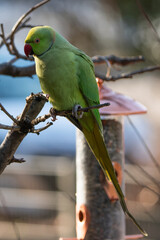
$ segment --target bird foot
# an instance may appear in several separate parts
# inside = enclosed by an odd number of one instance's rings
[[[56,117],[57,116],[56,111],[54,108],[51,108],[50,111],[50,113],[52,117],[52,121],[56,121],[57,120]]]
[[[72,115],[77,119],[79,119],[83,117],[83,113],[84,112],[80,111],[82,107],[78,104],[74,105],[74,107],[72,109]]]

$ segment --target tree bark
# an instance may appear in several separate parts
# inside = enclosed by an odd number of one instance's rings
[[[29,132],[18,131],[10,130],[6,135],[5,139],[3,141],[0,146],[0,174],[3,172],[7,165],[11,163],[14,155],[18,147],[24,138],[28,133]],[[43,107],[46,102],[46,99],[43,97],[35,97],[32,101],[31,105],[30,106],[25,115],[26,118],[30,121],[31,121],[36,118],[38,114],[39,114]]]
[[[125,217],[121,208],[119,201],[113,201],[109,199],[102,183],[101,178],[102,171],[99,165],[89,147],[85,139],[83,134],[77,129],[77,151],[76,162],[77,184],[77,238],[85,238],[85,240],[105,240],[107,239],[120,240],[124,239],[125,235]],[[112,161],[117,162],[121,165],[122,171],[123,175],[124,161],[124,155],[123,132],[123,125],[121,117],[114,118],[112,117],[103,120],[104,136],[107,148]],[[87,219],[83,215],[87,215],[83,210],[82,206],[86,206],[88,213],[89,211],[89,216],[87,220],[87,224],[84,224],[87,229],[85,230],[81,227],[83,223]],[[124,180],[122,177],[122,182],[121,186],[124,193]],[[85,233],[81,233],[85,231]]]

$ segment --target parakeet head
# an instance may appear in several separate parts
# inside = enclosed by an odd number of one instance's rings
[[[24,51],[27,57],[30,55],[40,56],[42,55],[49,50],[52,46],[54,42],[55,38],[55,33],[53,29],[51,27],[47,26],[39,26],[37,27],[33,27],[29,32],[25,40],[25,42]]]

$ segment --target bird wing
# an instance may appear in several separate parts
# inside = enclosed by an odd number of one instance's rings
[[[86,102],[86,105],[89,106],[97,105],[100,103],[99,99],[99,95],[97,83],[95,77],[93,62],[91,60],[87,55],[80,50],[78,49],[77,49],[74,51],[75,55],[75,59],[77,67],[77,74],[79,86],[79,88]],[[100,117],[99,110],[97,109],[93,109],[92,112],[102,132],[102,125]]]

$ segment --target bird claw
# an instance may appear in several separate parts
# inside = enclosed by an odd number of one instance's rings
[[[52,117],[52,121],[56,121],[57,120],[56,117],[57,116],[56,111],[54,108],[51,108],[50,111],[50,113]]]
[[[72,115],[77,119],[79,119],[83,117],[83,112],[82,111],[78,111],[82,108],[79,104],[78,104],[74,105],[74,107],[72,109]]]

